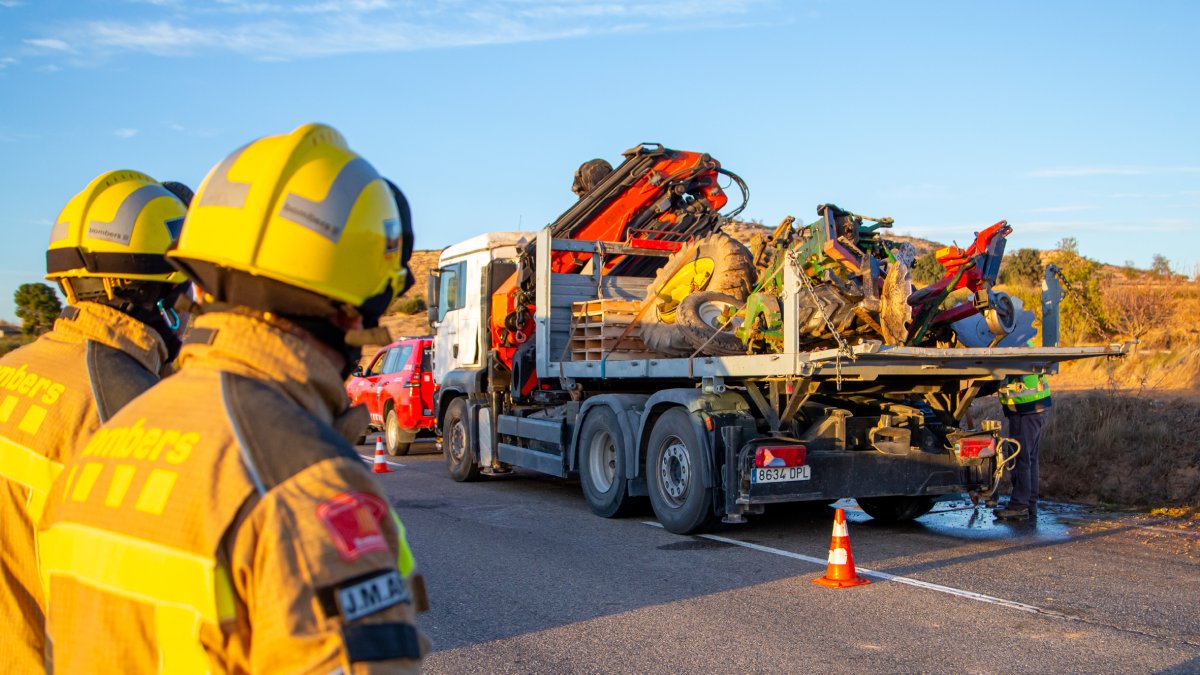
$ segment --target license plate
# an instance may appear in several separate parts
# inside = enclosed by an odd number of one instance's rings
[[[754,484],[773,483],[806,480],[811,479],[811,466],[805,465],[793,467],[769,467],[753,469],[750,481]]]

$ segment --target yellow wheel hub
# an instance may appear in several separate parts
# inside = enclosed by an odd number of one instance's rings
[[[712,276],[715,266],[714,260],[710,258],[699,258],[681,267],[672,277],[671,276],[658,292],[657,296],[659,301],[656,307],[659,318],[666,323],[674,323],[676,309],[681,301],[690,294],[700,290],[704,290]]]

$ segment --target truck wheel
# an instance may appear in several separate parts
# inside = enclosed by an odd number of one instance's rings
[[[474,451],[471,447],[467,424],[466,409],[466,400],[460,397],[453,400],[448,406],[443,425],[443,450],[451,477],[456,481],[463,482],[477,480],[480,474]]]
[[[599,406],[590,410],[582,424],[579,439],[579,462],[580,480],[586,501],[594,513],[605,518],[627,515],[638,501],[628,495],[626,475],[626,448],[617,417],[608,406]]]
[[[400,456],[408,454],[411,444],[407,439],[411,437],[401,428],[398,420],[398,416],[394,408],[389,408],[386,419],[385,426],[385,444],[388,454],[392,456]]]
[[[746,354],[746,347],[734,332],[741,324],[741,317],[737,315],[743,304],[733,297],[725,294],[711,291],[704,291],[689,295],[680,304],[676,312],[676,326],[685,340],[693,350],[700,350],[703,354],[715,356],[727,356]],[[728,321],[728,326],[724,314],[733,313],[734,318]]]
[[[714,519],[712,508],[713,489],[704,487],[701,474],[704,458],[687,410],[674,408],[662,414],[655,423],[650,435],[646,463],[646,474],[650,499],[655,515],[665,529],[678,534],[691,534],[706,529]]]
[[[933,507],[935,503],[935,498],[931,496],[894,496],[886,497],[860,498],[856,500],[859,506],[874,519],[883,522],[899,522],[911,520],[928,513]]]
[[[640,334],[648,349],[667,355],[686,356],[693,351],[676,326],[676,311],[680,302],[691,293],[702,290],[723,293],[741,301],[748,295],[755,282],[756,272],[750,252],[743,244],[723,233],[715,233],[686,246],[669,257],[665,265],[659,269],[654,280],[647,289],[646,301],[654,303],[640,318]]]

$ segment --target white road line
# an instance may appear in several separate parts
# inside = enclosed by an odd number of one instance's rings
[[[856,571],[859,575],[886,580],[944,593],[959,597],[1002,606],[1021,611],[1076,621],[1075,617],[1035,606],[960,589],[856,566]],[[802,554],[716,535],[703,534],[695,536],[702,538],[729,544],[823,566],[827,565],[827,559]],[[662,524],[652,521],[643,521],[644,524],[661,528]]]
[[[374,456],[366,456],[359,454],[361,459],[368,464],[373,465],[374,463]],[[391,461],[385,460],[385,462],[388,466],[397,468],[401,468],[405,466],[404,464],[396,463]]]

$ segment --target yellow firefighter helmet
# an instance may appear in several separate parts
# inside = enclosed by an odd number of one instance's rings
[[[178,238],[186,212],[187,187],[177,184],[162,184],[142,172],[119,170],[101,174],[68,202],[54,222],[47,254],[47,280],[63,282],[66,290],[74,278],[97,278],[160,282],[172,284],[183,282],[186,278],[166,261],[164,254]]]
[[[332,127],[309,123],[288,134],[264,137],[233,152],[211,170],[197,191],[179,241],[168,257],[208,294],[220,301],[253,305],[244,299],[264,296],[263,288],[279,289],[279,283],[359,309],[371,304],[379,315],[394,296],[407,287],[403,240],[411,234],[408,209],[402,195],[363,158],[349,149],[343,137]],[[257,292],[235,290],[255,285]],[[268,283],[245,283],[247,277]],[[244,274],[229,276],[225,269]]]

